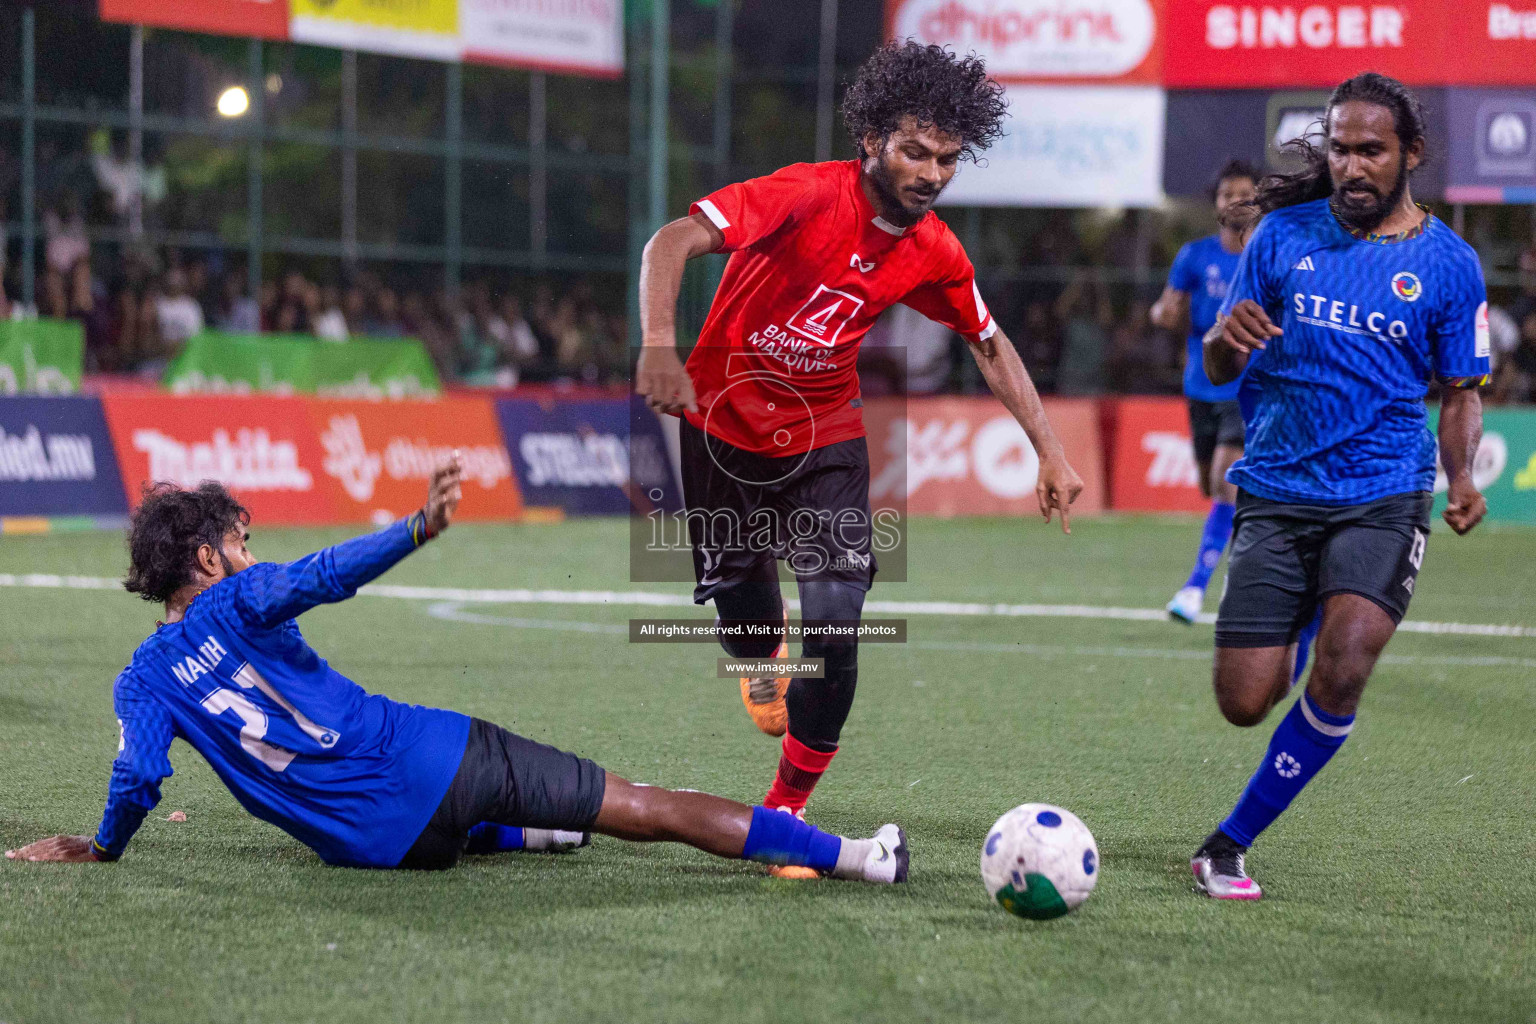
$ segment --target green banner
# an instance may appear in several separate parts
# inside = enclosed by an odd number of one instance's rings
[[[83,326],[78,322],[47,319],[0,322],[0,394],[70,394],[79,390],[82,376],[84,348]]]
[[[1536,523],[1536,409],[1488,407],[1484,409],[1484,433],[1473,468],[1474,482],[1484,494],[1488,503],[1488,518],[1493,521]],[[1442,469],[1437,475],[1435,510],[1437,514],[1445,508],[1447,483]],[[1439,411],[1430,407],[1430,429],[1436,429]]]
[[[351,339],[339,344],[299,335],[247,335],[207,332],[192,337],[167,369],[163,383],[175,393],[311,393],[331,397],[400,398],[438,394],[439,383],[434,367],[421,342],[409,339]]]

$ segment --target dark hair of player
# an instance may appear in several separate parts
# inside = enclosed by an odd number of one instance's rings
[[[149,602],[164,603],[178,590],[195,580],[197,551],[206,543],[222,556],[222,547],[227,533],[250,522],[250,514],[221,483],[209,480],[188,491],[167,483],[146,485],[141,503],[131,516],[127,538],[131,564],[124,583],[125,589]]]
[[[1325,137],[1334,108],[1348,101],[1366,102],[1386,108],[1393,113],[1396,131],[1404,153],[1417,141],[1426,137],[1424,108],[1415,95],[1398,80],[1373,72],[1365,72],[1345,81],[1334,90],[1329,99],[1323,129]],[[1329,169],[1326,145],[1316,145],[1305,135],[1286,144],[1286,148],[1300,155],[1304,162],[1303,169],[1292,174],[1271,174],[1260,180],[1256,205],[1265,214],[1275,209],[1333,196],[1333,186]]]
[[[1229,159],[1214,179],[1209,189],[1209,197],[1214,202],[1221,185],[1228,180],[1239,179],[1246,179],[1252,181],[1256,187],[1263,177],[1262,172],[1252,164],[1240,158]]]
[[[843,121],[862,157],[864,137],[873,131],[883,142],[898,129],[905,117],[912,116],[920,128],[933,127],[960,140],[963,159],[973,159],[1000,137],[1007,108],[1002,86],[987,76],[983,60],[973,54],[962,58],[935,44],[923,45],[910,40],[885,44],[862,65],[843,99]]]

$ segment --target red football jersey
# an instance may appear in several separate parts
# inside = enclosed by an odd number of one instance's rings
[[[864,435],[856,360],[861,339],[878,316],[892,304],[903,303],[976,343],[997,330],[974,282],[974,270],[957,238],[933,212],[905,231],[882,219],[862,191],[858,160],[791,165],[768,176],[730,185],[693,204],[690,212],[705,215],[725,236],[721,250],[731,254],[700,337],[687,362],[700,410],[686,415],[691,424],[738,447],[767,455],[788,456]]]

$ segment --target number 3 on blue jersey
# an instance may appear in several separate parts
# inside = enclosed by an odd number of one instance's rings
[[[268,726],[268,717],[264,712],[244,696],[231,690],[216,688],[200,702],[203,707],[216,716],[230,710],[235,711],[244,722],[240,734],[242,748],[274,771],[282,772],[296,755],[264,741]]]
[[[270,722],[267,713],[248,698],[233,690],[218,688],[202,700],[201,705],[212,714],[218,715],[233,710],[242,720],[241,745],[244,750],[276,772],[282,772],[297,754],[265,741]],[[324,749],[331,749],[341,737],[337,731],[316,724],[289,702],[249,663],[245,663],[233,674],[233,681],[244,689],[259,691],[289,714],[300,729]]]

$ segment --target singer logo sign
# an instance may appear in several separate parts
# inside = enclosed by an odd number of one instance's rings
[[[1183,0],[1165,6],[1165,84],[1172,88],[1329,88],[1356,73],[1372,69],[1418,86],[1528,84],[1536,80],[1536,14],[1529,1],[1449,0],[1360,0],[1318,3],[1312,0]]]
[[[887,0],[888,24],[893,37],[951,46],[959,53],[974,51],[985,58],[989,72],[1001,80],[1078,79],[1117,81],[1157,82],[1159,75],[1157,15],[1150,0]]]

